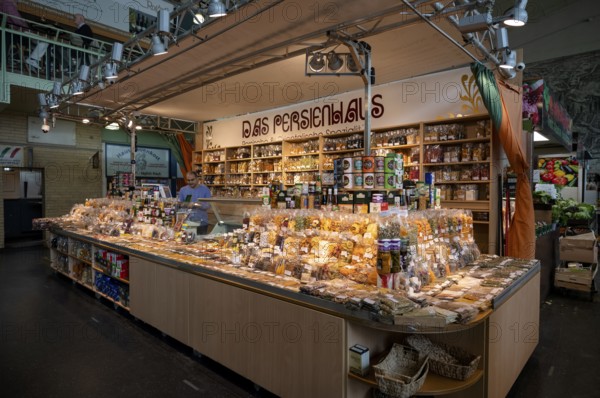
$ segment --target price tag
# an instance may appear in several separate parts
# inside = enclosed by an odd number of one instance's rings
[[[292,275],[292,272],[289,270],[285,270],[284,273],[285,275],[290,276]]]
[[[369,252],[364,254],[364,258],[368,259],[372,259],[373,258],[373,254]]]

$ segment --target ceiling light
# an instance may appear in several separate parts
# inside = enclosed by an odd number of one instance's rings
[[[122,43],[116,42],[113,45],[111,55],[111,60],[115,61],[116,62],[120,62],[122,59],[123,50],[124,48]]]
[[[329,69],[335,71],[339,70],[343,65],[343,60],[339,55],[332,51],[327,54],[327,60]]]
[[[119,124],[116,122],[111,122],[105,126],[105,129],[110,130],[119,130],[120,128]]]
[[[200,25],[205,22],[205,16],[201,13],[200,9],[193,14],[193,23],[197,25]]]
[[[55,81],[53,85],[52,95],[53,94],[56,96],[60,96],[62,93],[62,83],[58,81]]]
[[[163,43],[158,35],[153,35],[152,38],[152,51],[153,55],[157,56],[158,55],[166,54],[167,52],[166,46]]]
[[[496,50],[500,51],[505,49],[509,47],[508,36],[508,30],[505,28],[499,28],[496,32]]]
[[[53,109],[59,107],[59,103],[58,98],[57,98],[52,94],[50,94],[47,99],[48,105],[50,109]]]
[[[170,31],[170,18],[169,11],[165,9],[162,9],[158,11],[158,20],[157,31],[160,33],[169,33]]]
[[[516,53],[510,50],[511,49],[506,49],[504,52],[502,59],[502,63],[498,66],[501,68],[506,69],[514,69],[514,68],[516,64]]]
[[[355,73],[359,71],[360,69],[358,65],[356,63],[352,55],[350,53],[347,57],[347,66],[348,70]]]
[[[142,130],[142,126],[138,125],[136,125],[135,128],[137,130]]]
[[[211,0],[209,5],[208,8],[208,16],[212,18],[222,17],[227,15],[226,9],[225,6],[221,0]]]
[[[533,141],[536,142],[540,142],[549,141],[549,139],[539,133],[540,132],[534,131],[533,137]]]
[[[493,21],[491,14],[487,13],[477,14],[468,15],[459,19],[457,27],[460,32],[464,34],[487,30],[491,26]]]
[[[88,65],[82,64],[79,72],[79,76],[78,76],[80,81],[88,81],[89,77],[90,68]]]
[[[39,105],[43,107],[48,105],[46,99],[46,94],[42,93],[38,93],[38,97]]]
[[[83,81],[75,79],[71,84],[71,94],[74,95],[81,95],[85,92],[84,87]]]
[[[86,118],[83,118],[82,121],[83,124],[88,124],[90,123],[90,119]]]
[[[110,62],[105,64],[104,63],[103,69],[104,67],[103,74],[105,79],[109,80],[113,80],[118,78],[118,66],[116,62]]]
[[[504,16],[508,17],[503,21],[505,25],[516,27],[524,26],[528,20],[528,14],[526,10],[527,0],[515,0],[515,6],[507,11]]]
[[[309,68],[314,72],[319,72],[323,70],[325,66],[325,61],[324,57],[322,53],[313,53],[309,58],[308,65],[309,63]]]

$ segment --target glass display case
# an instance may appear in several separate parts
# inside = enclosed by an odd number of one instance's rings
[[[261,198],[199,198],[197,202],[210,204],[210,208],[208,209],[209,227],[210,234],[226,233],[242,227],[245,213],[250,213],[258,207],[263,205]]]

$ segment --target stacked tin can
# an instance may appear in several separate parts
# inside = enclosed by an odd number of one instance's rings
[[[402,154],[390,153],[385,156],[359,156],[339,158],[334,160],[334,172],[338,187],[345,189],[351,189],[353,188],[371,190],[372,189],[397,189],[402,188],[403,164],[403,159]]]

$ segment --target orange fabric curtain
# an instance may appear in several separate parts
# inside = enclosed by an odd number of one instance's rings
[[[184,164],[180,166],[181,171],[183,176],[185,176],[187,172],[192,170],[192,155],[193,149],[191,145],[185,138],[183,134],[177,134],[176,136],[181,152]]]
[[[506,237],[508,244],[505,255],[518,258],[531,259],[535,258],[535,219],[532,193],[528,173],[530,167],[519,139],[522,134],[522,89],[508,84],[497,79],[498,86],[502,102],[502,121],[498,133],[509,163],[517,175],[517,182],[515,198],[515,212]]]

